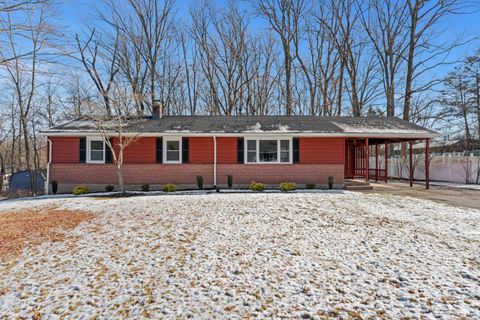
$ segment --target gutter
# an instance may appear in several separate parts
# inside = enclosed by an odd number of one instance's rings
[[[45,194],[47,195],[49,194],[50,176],[50,166],[52,159],[52,141],[48,139],[47,138],[48,150],[48,160],[46,168],[47,170],[46,175],[45,190]]]
[[[319,133],[303,131],[305,132],[294,131],[288,132],[263,131],[255,132],[238,132],[234,133],[214,132],[209,133],[205,132],[177,131],[179,132],[156,132],[134,133],[122,133],[126,137],[158,137],[167,136],[204,137],[220,136],[229,137],[245,137],[252,136],[256,137],[260,135],[265,137],[274,136],[276,137],[281,136],[312,137],[323,138],[321,137],[340,138],[392,138],[421,140],[428,138],[435,138],[441,136],[440,134],[423,132],[417,133],[381,133],[377,132],[363,133]],[[98,131],[94,132],[68,131],[41,132],[41,135],[48,136],[67,136],[74,137],[99,136]]]
[[[217,182],[217,148],[216,137],[214,134],[213,138],[214,146],[214,155],[213,172],[214,187],[216,190]]]

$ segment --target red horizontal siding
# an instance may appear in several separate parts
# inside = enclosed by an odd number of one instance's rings
[[[300,138],[300,164],[344,164],[345,148],[345,138]]]
[[[124,164],[152,164],[156,163],[156,137],[146,137],[144,138],[140,138],[127,146],[124,150]],[[114,144],[116,145],[115,139]],[[117,149],[118,147],[114,148]]]
[[[226,138],[220,137],[222,138],[217,138],[217,164],[236,164],[238,160],[237,157],[237,138],[231,137],[224,137]]]
[[[52,142],[52,163],[79,163],[79,148],[80,138],[76,137],[48,137]]]
[[[189,163],[194,164],[212,164],[214,157],[213,152],[214,154],[214,146],[212,137],[193,137],[189,139]]]
[[[345,154],[345,142],[344,138],[300,138],[300,164],[344,164]],[[124,164],[152,164],[156,163],[156,137],[139,138],[124,149]],[[51,137],[52,145],[52,163],[79,163],[79,137]],[[189,162],[193,164],[212,164],[214,156],[213,151],[214,146],[212,137],[189,137]],[[217,140],[217,164],[237,164],[237,138],[233,137],[219,137]]]

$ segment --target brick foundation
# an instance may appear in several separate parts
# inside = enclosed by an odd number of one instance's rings
[[[315,183],[319,187],[327,187],[328,176],[333,176],[335,187],[343,187],[344,163],[339,164],[233,164],[217,164],[217,185],[224,188],[227,184],[227,176],[232,174],[234,186],[246,186],[252,181],[258,181],[277,188],[279,183],[285,181],[294,182],[301,186],[307,183]],[[206,188],[213,186],[213,164],[124,164],[124,181],[129,189],[139,189],[141,185],[147,183],[151,185],[152,189],[157,189],[167,183],[173,183],[182,188],[196,188],[196,176],[201,175],[204,179],[204,184]],[[85,184],[93,191],[103,191],[106,184],[116,185],[118,180],[115,166],[110,164],[63,164],[55,163],[50,166],[50,181],[56,180],[59,184],[59,192],[71,192],[74,185]]]

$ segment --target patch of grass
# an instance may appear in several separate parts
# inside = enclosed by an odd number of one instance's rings
[[[3,232],[0,232],[0,258],[6,256],[19,254],[26,246],[37,245],[45,241],[63,241],[65,237],[65,233],[63,231],[75,228],[80,222],[89,220],[93,218],[93,214],[81,211],[57,210],[51,208],[40,211],[31,210],[12,212],[7,212],[0,214],[0,228]]]

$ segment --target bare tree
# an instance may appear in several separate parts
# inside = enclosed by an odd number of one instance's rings
[[[469,90],[471,94],[471,98],[470,99],[471,103],[474,107],[472,111],[474,111],[476,115],[477,125],[477,138],[480,142],[480,49],[475,54],[466,58],[465,63],[465,68],[468,84],[469,82]]]
[[[250,37],[246,33],[247,25],[245,17],[231,4],[226,11],[221,11],[210,5],[201,11],[192,6],[191,11],[193,23],[191,31],[194,40],[200,52],[201,65],[209,84],[209,92],[216,108],[213,113],[226,115],[241,114],[244,107],[246,85],[253,79],[253,70],[250,66],[253,61],[252,57],[255,53]]]
[[[437,33],[435,33],[437,27],[447,16],[471,12],[474,10],[475,3],[468,0],[453,0],[437,1],[413,0],[406,0],[407,10],[409,19],[408,26],[408,43],[406,53],[406,66],[405,89],[403,109],[403,119],[408,121],[410,117],[412,94],[424,91],[441,82],[440,78],[431,79],[414,87],[414,82],[418,77],[435,68],[448,63],[445,58],[452,50],[465,42],[463,37],[455,37],[455,40],[444,43],[436,44]]]
[[[80,55],[79,57],[72,55],[75,59],[81,62],[85,70],[93,82],[103,102],[105,111],[107,115],[111,115],[111,108],[110,93],[115,77],[119,70],[118,59],[117,55],[118,49],[118,36],[112,46],[106,45],[101,41],[101,37],[97,37],[95,29],[92,29],[86,41],[82,42],[78,34],[75,35],[76,42],[78,51]],[[103,66],[106,71],[100,70]],[[105,66],[100,65],[103,63]]]
[[[17,144],[19,148],[18,156],[20,166],[24,158],[26,168],[30,173],[30,186],[35,194],[34,186],[36,186],[32,172],[33,169],[38,170],[35,152],[32,155],[32,146],[30,125],[32,120],[32,110],[38,86],[39,68],[40,64],[46,61],[41,57],[41,52],[46,52],[51,44],[51,38],[55,31],[54,27],[48,22],[47,15],[48,2],[44,2],[41,6],[37,7],[36,10],[27,11],[26,15],[28,23],[19,29],[16,23],[15,10],[11,7],[4,12],[4,18],[0,22],[0,26],[5,36],[8,46],[8,50],[0,50],[0,59],[4,60],[3,64],[14,98],[12,105],[12,127],[18,118],[20,132],[23,140],[23,151],[22,153],[20,140]],[[16,144],[12,143],[12,150]],[[12,130],[12,134],[15,135],[15,130]],[[16,112],[15,107],[19,107]]]
[[[94,115],[88,117],[96,127],[104,142],[111,152],[113,162],[116,168],[119,187],[122,194],[125,193],[125,187],[123,175],[124,161],[124,150],[139,138],[139,134],[130,134],[126,132],[128,127],[143,119],[141,116],[135,115],[130,117],[126,115],[125,107],[128,103],[128,97],[116,92],[116,96],[111,98],[113,112],[110,116]],[[95,110],[93,108],[90,113],[95,114]]]
[[[292,51],[292,47],[296,36],[299,31],[300,20],[305,10],[305,0],[256,0],[254,3],[258,15],[264,17],[268,22],[270,26],[280,38],[283,50],[285,81],[285,111],[287,115],[292,114],[292,87],[291,83],[293,66],[295,55]]]
[[[382,70],[384,91],[387,103],[386,108],[386,116],[395,116],[395,103],[396,85],[398,81],[399,72],[404,61],[408,33],[406,31],[408,12],[406,2],[402,1],[388,0],[371,0],[363,11],[360,16],[365,31],[374,47],[379,64]]]
[[[467,149],[471,147],[472,143],[472,137],[470,127],[469,116],[471,109],[469,97],[469,89],[467,80],[464,77],[465,71],[458,66],[454,71],[450,72],[444,80],[444,88],[439,102],[444,106],[444,113],[455,120],[462,119],[464,132],[465,146]]]

